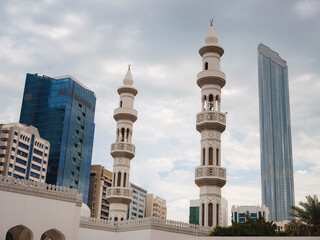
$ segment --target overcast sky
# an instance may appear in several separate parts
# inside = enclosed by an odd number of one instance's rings
[[[96,124],[92,164],[102,164],[112,171],[113,160],[110,154],[110,145],[115,141],[116,123],[113,119],[113,110],[118,106],[119,98],[116,90],[121,84],[130,62],[135,87],[140,91],[135,99],[135,107],[139,115],[133,131],[133,142],[136,147],[136,157],[132,160],[130,181],[167,200],[168,219],[188,221],[189,200],[198,198],[199,192],[194,182],[194,168],[200,164],[200,134],[195,130],[196,114],[201,110],[200,89],[196,83],[196,76],[203,66],[198,51],[203,44],[209,27],[209,19],[214,16],[214,26],[220,43],[225,49],[221,66],[227,77],[227,82],[222,91],[222,111],[228,112],[226,129],[222,138],[222,166],[227,168],[227,183],[221,192],[231,205],[255,205],[261,203],[260,178],[259,124],[257,65],[257,44],[263,43],[279,53],[288,63],[290,94],[296,205],[308,194],[320,194],[320,186],[320,6],[320,0],[274,0],[270,1],[250,0],[227,0],[223,1],[207,0],[198,1],[184,0],[177,1],[169,0],[89,0],[66,1],[44,0],[2,0],[0,6],[0,123],[17,122],[19,117],[26,73],[37,73],[53,77],[68,74],[72,75],[96,93],[97,101],[95,120]]]

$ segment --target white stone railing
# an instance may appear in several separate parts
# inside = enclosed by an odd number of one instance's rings
[[[211,111],[207,111],[205,112],[204,112],[197,114],[197,124],[202,122],[205,121],[216,121],[221,123],[224,124],[226,123],[226,114],[219,112]]]
[[[81,217],[80,222],[80,227],[86,228],[90,228],[99,230],[114,231],[119,232],[139,230],[146,229],[153,229],[186,234],[191,235],[202,236],[207,235],[214,229],[211,227],[206,227],[193,224],[185,223],[177,221],[162,219],[154,217],[142,218],[135,219],[115,222],[101,219],[85,217]]]
[[[226,169],[221,167],[214,166],[210,167],[206,166],[200,166],[195,169],[195,178],[211,176],[218,177],[225,179],[226,177]]]
[[[62,186],[58,186],[44,183],[36,182],[31,180],[12,178],[14,177],[0,175],[0,190],[5,191],[20,193],[33,196],[38,196],[46,198],[59,200],[63,201],[74,202],[78,206],[82,206],[82,195],[77,190]]]
[[[133,194],[131,189],[119,187],[111,187],[107,189],[107,196],[122,196],[130,198],[132,198]]]
[[[120,142],[118,143],[113,143],[111,146],[111,151],[122,150],[130,151],[131,152],[135,153],[135,146],[133,144],[124,142]]]

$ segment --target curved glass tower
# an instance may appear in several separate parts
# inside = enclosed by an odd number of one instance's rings
[[[261,165],[262,201],[269,209],[271,221],[279,221],[291,219],[290,213],[292,204],[294,206],[294,183],[293,174],[292,151],[290,112],[288,76],[288,71],[286,63],[278,54],[263,44],[259,44],[258,49],[258,67],[259,89],[259,106],[260,128],[260,143]]]

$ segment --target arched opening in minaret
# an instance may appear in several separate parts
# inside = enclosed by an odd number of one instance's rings
[[[202,99],[202,109],[204,112],[207,108],[207,99],[205,94]]]
[[[116,137],[116,141],[119,141],[119,129],[117,127]]]
[[[126,142],[129,142],[129,132],[130,132],[129,128],[127,128],[126,135]]]
[[[203,148],[202,153],[202,165],[205,165],[205,148]]]
[[[209,150],[209,165],[213,165],[213,148],[210,147]]]
[[[205,70],[208,70],[208,62],[205,62]]]
[[[116,173],[114,173],[113,176],[113,187],[115,187],[116,177]]]
[[[219,150],[217,147],[216,152],[216,165],[219,166]]]
[[[204,226],[204,213],[205,209],[205,205],[203,202],[202,207],[202,211],[201,209],[202,215],[201,213],[202,226]]]
[[[121,140],[120,141],[124,142],[125,134],[125,128],[121,128]]]
[[[219,221],[219,204],[217,204],[216,207],[216,225],[218,226],[220,224]]]
[[[116,217],[115,216],[114,221],[118,221],[118,217]]]
[[[210,203],[208,205],[208,225],[209,227],[213,226],[213,205],[214,204]]]
[[[125,172],[124,175],[123,187],[126,187],[126,180],[127,174]]]
[[[209,97],[209,110],[212,111],[214,110],[214,99],[212,94],[210,94]]]
[[[220,97],[218,94],[216,97],[216,108],[219,112],[220,110]]]
[[[119,188],[121,185],[121,172],[118,172],[117,185]]]
[[[124,102],[120,101],[120,109],[122,107],[123,103]]]

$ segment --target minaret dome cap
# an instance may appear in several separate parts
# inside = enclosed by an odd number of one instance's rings
[[[130,64],[128,67],[128,70],[124,78],[123,83],[125,86],[132,86],[134,82],[132,76],[130,68]]]
[[[208,44],[216,44],[218,43],[218,39],[216,35],[215,31],[212,25],[209,28],[207,36],[205,40],[205,43]]]

